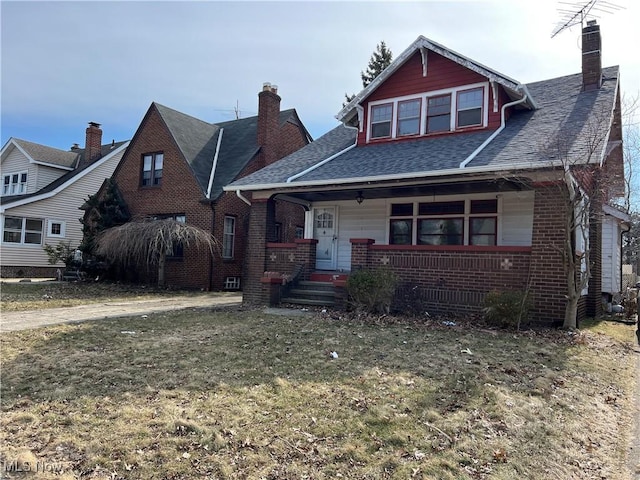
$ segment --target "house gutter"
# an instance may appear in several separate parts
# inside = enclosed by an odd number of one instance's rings
[[[251,206],[251,202],[245,197],[242,195],[242,191],[239,189],[237,189],[236,192],[237,197],[239,198],[249,206]]]
[[[506,108],[523,103],[528,99],[528,93],[525,88],[523,97],[520,99],[503,105],[501,111],[501,124],[499,128],[494,132],[473,152],[462,162],[460,163],[459,168],[464,169],[487,145],[493,141],[495,137],[503,131],[506,125],[505,114]]]
[[[213,184],[220,149],[224,128],[220,128],[220,131],[214,155],[212,167],[208,184],[206,199],[210,199],[211,192]]]
[[[325,159],[300,172],[293,175],[286,179],[285,183],[290,183],[298,178],[299,178],[322,166],[352,149],[357,146],[358,140],[356,132],[356,139],[353,145],[351,145],[337,153],[336,153]],[[358,131],[357,127],[350,126],[343,124],[344,128],[350,128]]]

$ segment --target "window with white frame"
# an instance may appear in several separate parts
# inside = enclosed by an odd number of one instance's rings
[[[393,110],[393,104],[386,104],[373,106],[371,110],[371,138],[382,138],[391,136],[391,126]]]
[[[421,133],[420,132],[421,99],[414,99],[412,100],[402,101],[398,103],[398,111],[397,136],[414,135]]]
[[[498,205],[497,199],[480,199],[476,200],[463,200],[440,202],[418,202],[396,203],[391,205],[389,225],[389,244],[396,245],[468,245],[491,246],[497,245]]]
[[[5,216],[3,224],[2,241],[6,243],[32,245],[41,245],[43,232],[43,219],[30,218],[9,216]]]
[[[369,104],[367,139],[373,140],[404,137],[410,135],[430,135],[486,126],[487,120],[486,106],[488,102],[489,88],[486,82],[411,95],[390,99],[374,101]]]
[[[2,195],[17,195],[26,193],[27,187],[27,172],[25,171],[23,172],[17,172],[5,174],[4,173],[3,178]]]
[[[463,127],[481,125],[482,123],[483,88],[477,88],[473,89],[457,92],[457,127]]]
[[[158,153],[144,154],[142,157],[142,165],[141,186],[159,186],[161,183],[163,172],[164,157],[162,152],[156,152]]]
[[[47,225],[48,225],[47,232],[47,237],[58,237],[62,238],[65,237],[66,222],[57,220],[48,220]]]
[[[237,276],[233,276],[225,278],[224,287],[227,290],[239,290],[241,285],[241,278]]]
[[[232,259],[234,256],[235,230],[235,225],[236,221],[235,217],[229,216],[225,216],[224,219],[223,240],[222,253],[223,258],[228,259]]]

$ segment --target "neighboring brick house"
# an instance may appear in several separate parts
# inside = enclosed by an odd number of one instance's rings
[[[206,290],[241,289],[245,254],[249,208],[249,200],[232,192],[223,192],[224,185],[266,166],[308,144],[311,138],[294,109],[280,111],[280,99],[275,86],[266,83],[259,95],[258,115],[216,124],[206,122],[155,103],[151,104],[113,176],[132,217],[174,218],[212,233],[220,245],[220,250],[212,258],[208,253],[191,249],[177,249],[166,264],[166,284],[171,287],[202,289]],[[277,211],[281,240],[291,241],[302,231],[304,216],[302,208],[284,202]],[[139,271],[138,280],[154,281],[154,271]]]
[[[86,130],[86,148],[81,148],[76,144],[68,151],[58,149],[11,137],[1,150],[2,188],[0,195],[0,224],[2,228],[0,251],[2,277],[16,277],[31,276],[35,277],[54,276],[59,268],[64,270],[65,265],[61,262],[52,266],[43,248],[47,244],[55,246],[62,242],[76,249],[82,241],[81,208],[88,196],[96,193],[105,179],[111,177],[129,142],[111,142],[102,146],[102,131],[99,124],[91,122]]]
[[[249,240],[252,253],[243,295],[246,303],[277,303],[280,283],[273,271],[289,274],[300,269],[300,280],[329,279],[342,286],[345,274],[358,268],[391,267],[401,280],[397,300],[405,299],[431,313],[479,313],[485,294],[491,290],[529,290],[534,300],[533,321],[550,324],[563,320],[568,282],[561,262],[566,220],[575,217],[566,205],[563,163],[570,166],[579,186],[594,185],[593,216],[577,232],[588,232],[589,242],[576,235],[574,251],[591,248],[593,267],[588,290],[580,303],[580,315],[601,313],[602,279],[602,205],[624,192],[622,158],[619,77],[618,67],[601,68],[599,26],[590,23],[583,32],[583,72],[525,85],[421,36],[336,115],[343,123],[314,142],[274,164],[228,185],[225,189],[253,195]],[[270,223],[268,213],[274,198],[285,198],[306,206],[305,239],[287,245],[264,242]],[[610,214],[618,233],[624,218]]]

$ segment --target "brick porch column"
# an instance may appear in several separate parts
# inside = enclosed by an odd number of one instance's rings
[[[359,238],[350,238],[351,248],[351,269],[352,271],[369,268],[370,264],[369,257],[369,246],[375,243],[375,239]]]
[[[296,264],[302,265],[303,268],[300,274],[299,280],[309,280],[311,273],[315,270],[316,262],[317,247],[318,239],[296,239],[295,242],[296,246],[295,259]]]
[[[530,259],[530,290],[534,297],[533,321],[548,323],[563,323],[566,303],[567,282],[561,253],[565,237],[565,218],[562,210],[566,205],[562,184],[542,184],[536,186],[534,204],[534,211],[531,254]]]
[[[246,251],[245,270],[245,276],[243,290],[243,303],[251,305],[260,305],[269,304],[269,298],[264,298],[261,280],[266,267],[266,246],[268,232],[272,232],[274,228],[274,200],[259,199],[252,201],[249,218],[248,239]],[[272,225],[269,229],[270,222]]]

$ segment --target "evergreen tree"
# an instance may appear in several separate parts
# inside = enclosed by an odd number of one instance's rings
[[[392,52],[387,47],[384,41],[381,41],[376,47],[376,51],[372,54],[366,71],[361,71],[361,76],[363,88],[366,88],[392,61]]]
[[[130,215],[127,206],[120,193],[114,180],[110,178],[105,181],[102,194],[98,193],[88,197],[81,209],[85,211],[84,217],[80,220],[83,225],[83,239],[79,248],[87,255],[94,255],[96,246],[96,237],[103,231],[112,227],[121,225],[125,223],[130,219]]]
[[[366,71],[361,71],[361,76],[363,88],[366,88],[392,61],[393,56],[391,50],[387,48],[385,42],[381,41],[376,47],[376,49],[371,56]],[[343,103],[343,107],[345,106],[354,99],[356,95],[354,94],[349,95],[345,93],[345,102]]]

